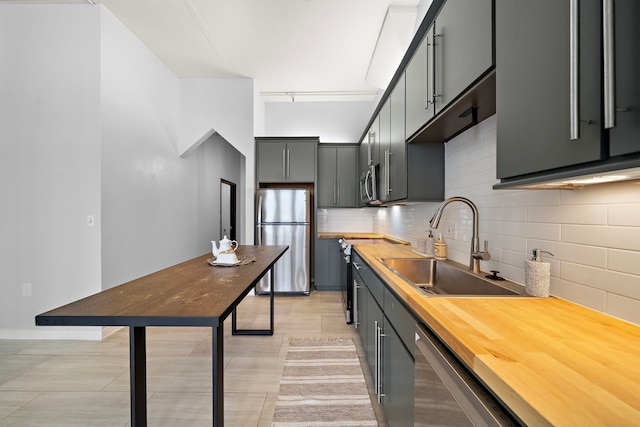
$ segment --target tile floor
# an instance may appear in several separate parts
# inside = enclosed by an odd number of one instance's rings
[[[130,426],[129,409],[128,328],[122,328],[101,341],[47,341],[0,340],[0,427],[45,426],[83,427],[88,426]],[[361,344],[355,329],[345,323],[341,294],[337,292],[314,292],[308,297],[300,296],[276,297],[274,336],[231,336],[231,318],[226,320],[224,350],[225,426],[270,426],[288,345],[288,337],[320,336],[353,338],[361,355]],[[210,426],[212,417],[211,400],[211,334],[209,328],[147,328],[147,367],[148,421],[150,426]],[[268,328],[269,314],[268,298],[249,296],[238,307],[238,328]],[[374,404],[381,425],[386,425],[378,407]],[[370,373],[363,362],[365,376],[370,382]]]

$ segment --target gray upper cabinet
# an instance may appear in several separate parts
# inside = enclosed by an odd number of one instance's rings
[[[405,120],[406,136],[409,137],[415,133],[435,115],[435,110],[433,100],[433,71],[431,51],[433,36],[433,26],[431,26],[413,55],[405,70],[406,86],[406,115]]]
[[[405,133],[405,81],[403,76],[397,83],[387,101],[380,112],[379,118],[380,122],[381,142],[380,146],[381,156],[381,198],[382,202],[407,199],[407,167]]]
[[[493,13],[492,0],[447,0],[436,17],[433,38],[435,78],[435,84],[434,93],[436,114],[449,104],[493,65]]]
[[[290,182],[311,183],[315,182],[315,174],[317,138],[302,139],[296,138],[256,138],[256,147],[257,181],[263,183],[273,183]]]
[[[544,0],[537,1],[521,0],[496,0],[496,60],[498,65],[497,82],[497,178],[506,178],[601,159],[600,80],[600,33],[601,19],[599,15],[600,0],[584,0],[580,2],[580,29],[578,49],[575,54],[580,60],[579,67],[572,77],[570,42],[570,1]],[[571,107],[575,103],[579,115],[573,119],[578,127],[577,135],[571,136]],[[580,83],[579,90],[572,94],[570,84],[572,78]]]
[[[358,146],[352,146],[318,145],[318,187],[317,191],[318,207],[356,207],[357,169]]]
[[[640,27],[640,3],[636,0],[615,0],[614,5],[614,25],[615,57],[614,61],[615,75],[615,97],[611,99],[613,123],[609,123],[610,149],[611,156],[616,156],[639,152],[640,148]]]
[[[579,2],[559,1],[496,0],[496,59],[499,70],[497,76],[497,176],[502,181],[493,188],[528,186],[546,182],[558,182],[580,176],[631,168],[640,167],[640,90],[638,77],[640,50],[638,42],[640,34],[637,23],[640,19],[640,8],[636,0],[614,0],[604,3],[598,0],[583,0]]]
[[[444,144],[406,144],[405,139],[405,78],[403,74],[398,81],[380,112],[378,118],[380,125],[380,148],[382,155],[380,170],[380,198],[383,203],[402,201],[442,201],[444,194]]]

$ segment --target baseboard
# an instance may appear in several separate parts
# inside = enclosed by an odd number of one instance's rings
[[[25,340],[95,340],[99,341],[103,339],[103,328],[99,327],[66,327],[62,328],[52,327],[23,330],[11,329],[0,329],[0,339]]]

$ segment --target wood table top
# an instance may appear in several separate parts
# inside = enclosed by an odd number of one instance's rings
[[[244,255],[255,255],[256,261],[248,264],[233,266],[212,266],[208,262],[212,255],[206,254],[98,293],[36,316],[36,325],[116,326],[218,326],[233,310],[258,281],[288,249],[288,246],[239,246],[236,253],[240,258]]]

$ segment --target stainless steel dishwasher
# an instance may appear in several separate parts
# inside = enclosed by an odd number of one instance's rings
[[[416,325],[415,379],[414,426],[516,426],[521,425],[480,382],[468,370],[434,334],[421,325]]]

